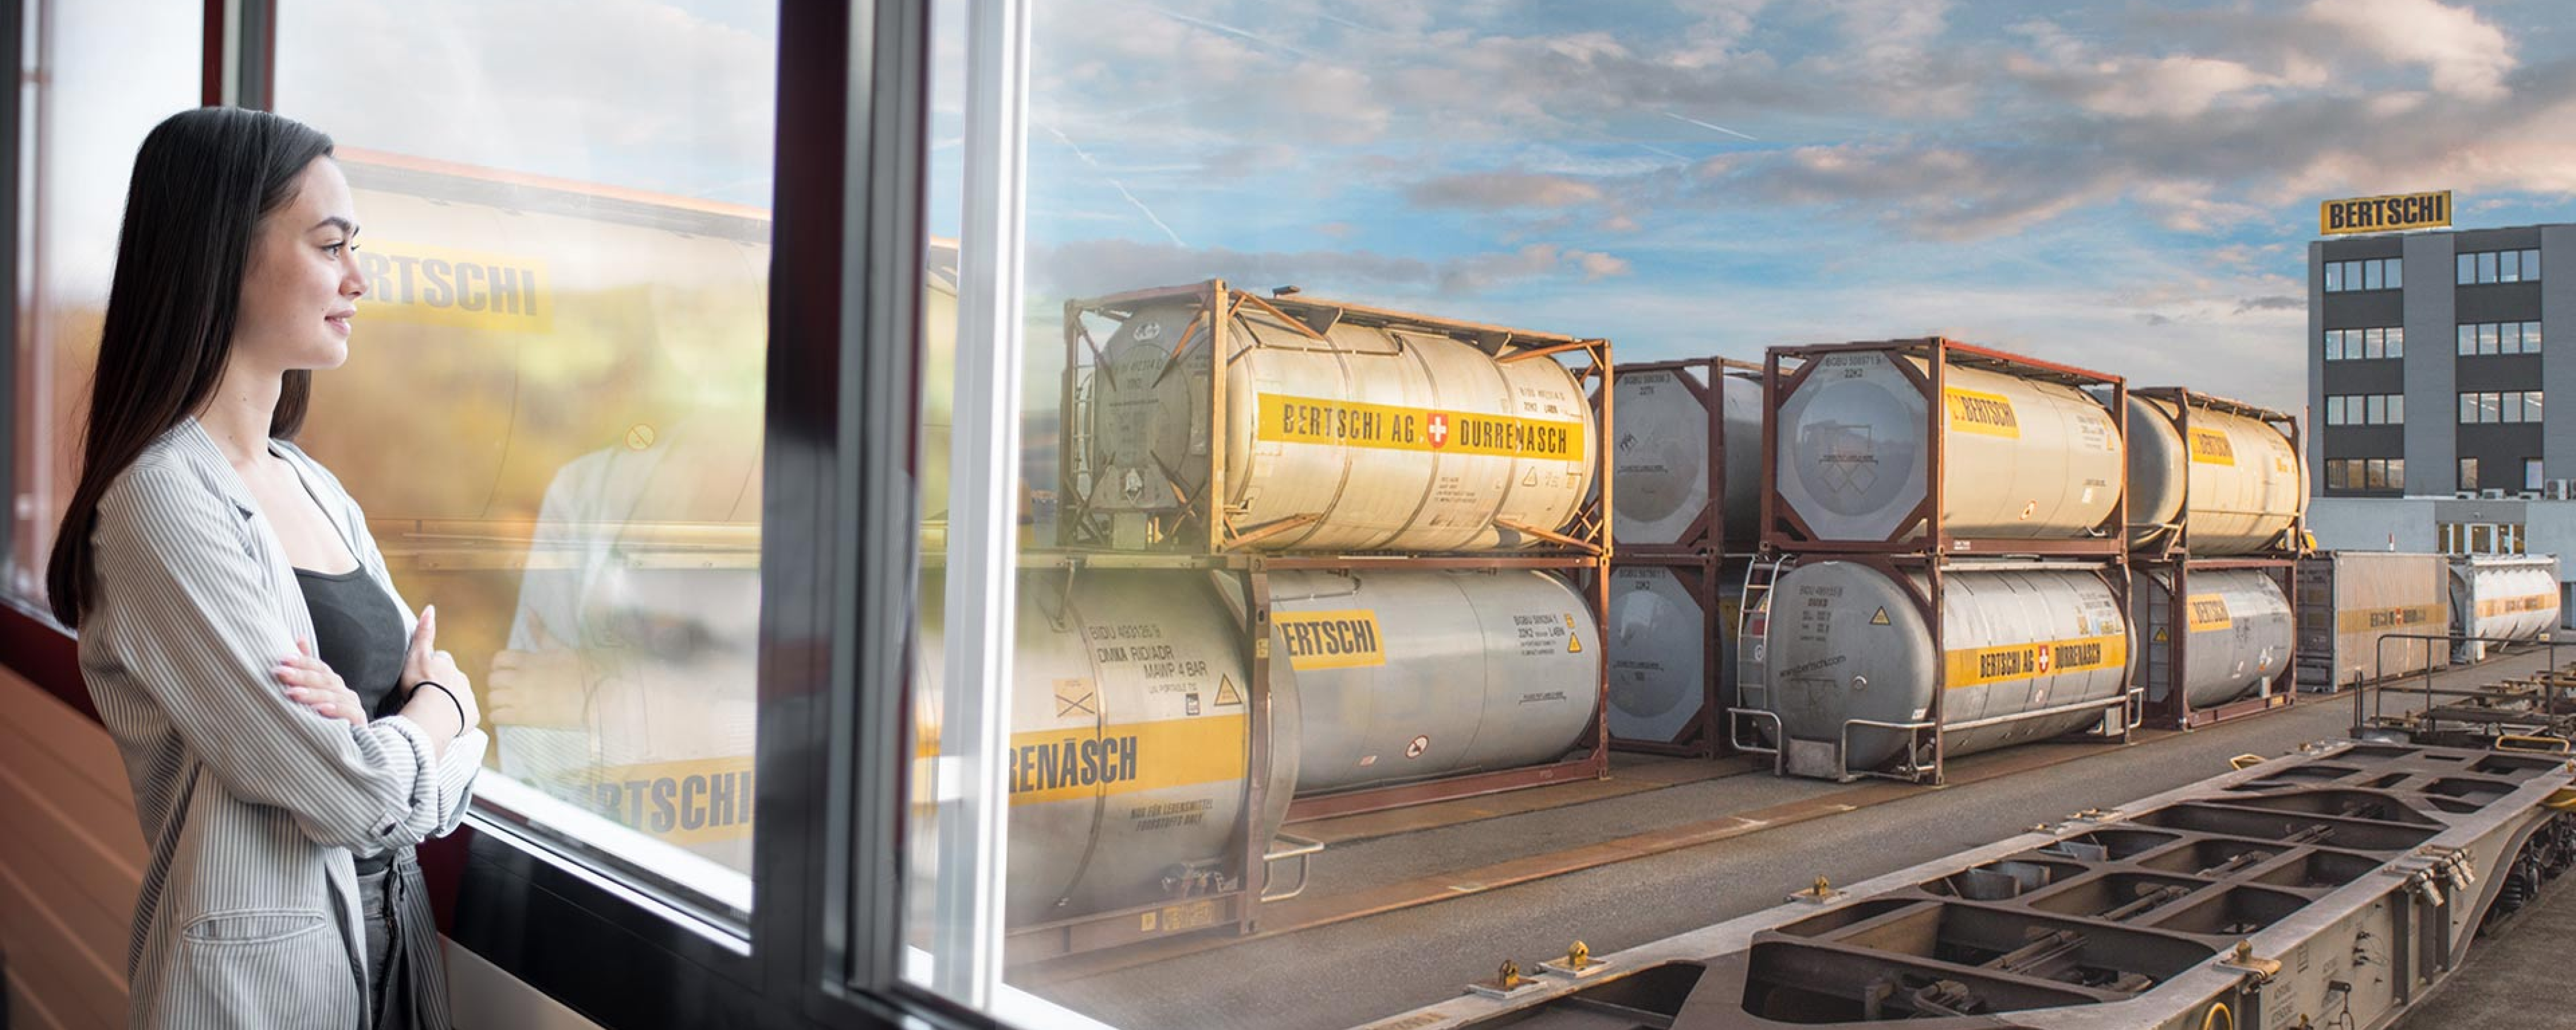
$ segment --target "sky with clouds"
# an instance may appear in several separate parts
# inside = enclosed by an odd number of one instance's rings
[[[1215,277],[1530,328],[1610,337],[1623,360],[1718,354],[1755,359],[1767,345],[1936,333],[2125,374],[2142,385],[2188,385],[2290,408],[2304,395],[2305,254],[2320,199],[2439,188],[2456,190],[2461,227],[2576,220],[2576,10],[2556,0],[1962,3],[1933,0],[1707,0],[1569,5],[1522,0],[1226,0],[1193,4],[1076,0],[1036,4],[1028,211],[1032,312],[1059,311],[1062,297]],[[955,233],[962,129],[963,5],[947,0],[937,22],[932,228]]]

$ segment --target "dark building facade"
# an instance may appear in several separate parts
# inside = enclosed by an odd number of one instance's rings
[[[2309,457],[2318,498],[2565,496],[2575,491],[2576,447],[2576,280],[2576,224],[2393,234],[2319,240],[2309,244]]]

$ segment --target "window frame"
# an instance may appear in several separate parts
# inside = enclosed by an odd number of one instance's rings
[[[458,832],[421,848],[441,932],[503,972],[605,1026],[721,1025],[818,1030],[822,1027],[1001,1029],[997,1020],[913,991],[889,989],[903,947],[888,907],[859,904],[900,880],[904,764],[879,740],[902,740],[904,677],[862,671],[904,668],[907,622],[863,617],[908,609],[913,523],[907,456],[856,444],[879,422],[908,434],[921,271],[921,171],[925,163],[929,40],[926,4],[780,4],[766,412],[754,874],[760,886],[746,941],[730,941],[679,920],[659,901],[475,811]],[[272,98],[275,0],[207,0],[200,102],[267,109]],[[95,721],[98,715],[78,675],[75,639],[24,598],[0,597],[0,663]],[[25,161],[23,93],[0,117],[0,179],[12,199],[0,207],[0,270],[19,283],[18,242],[27,230],[18,187]],[[0,17],[0,44],[23,56],[25,19]],[[0,415],[16,406],[14,361],[0,364]],[[889,971],[875,980],[838,975],[860,967]],[[0,293],[14,326],[18,290]],[[0,531],[14,530],[12,514],[0,506]]]

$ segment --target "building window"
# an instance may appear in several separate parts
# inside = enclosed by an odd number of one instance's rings
[[[2513,250],[2461,253],[2456,258],[2456,285],[2486,284],[2537,281],[2540,277],[2540,256],[2536,248]]]
[[[474,802],[586,867],[687,900],[729,924],[749,918],[761,614],[762,489],[777,5],[706,5],[652,62],[598,64],[599,35],[646,31],[647,20],[544,21],[511,30],[526,48],[479,48],[489,24],[444,8],[410,19],[405,75],[349,77],[341,51],[348,39],[376,39],[373,16],[323,0],[279,0],[274,107],[332,133],[364,228],[364,354],[316,383],[304,443],[365,504],[396,580],[413,603],[435,602],[461,665],[492,670],[480,686],[494,741]],[[517,386],[493,403],[403,404],[404,397],[476,398],[496,376]],[[595,83],[557,83],[566,59],[599,69]],[[527,96],[487,90],[495,82],[529,83]]]
[[[2395,458],[2347,458],[2326,460],[2326,485],[2329,489],[2346,490],[2402,490],[2404,486],[2404,460]]]
[[[2536,354],[2541,352],[2541,331],[2539,321],[2492,323],[2461,323],[2457,327],[2458,354],[2464,356],[2505,354]]]
[[[2404,333],[2401,326],[2340,329],[2326,330],[2324,334],[2324,349],[2326,360],[2398,359],[2404,356]]]
[[[2497,423],[2516,424],[2541,422],[2544,408],[2544,391],[2508,391],[2504,392],[2465,392],[2460,394],[2460,424],[2486,424]]]
[[[2543,461],[2538,458],[2525,458],[2523,464],[2523,488],[2528,491],[2540,491],[2543,487]]]
[[[2332,293],[2402,288],[2402,260],[2398,258],[2327,262],[2324,268],[2324,292]]]
[[[2479,489],[2479,459],[2471,457],[2458,459],[2458,489],[2464,491],[2473,491]]]
[[[2331,425],[2402,425],[2404,420],[2404,396],[2395,394],[2381,395],[2335,395],[2326,398],[2326,424]]]

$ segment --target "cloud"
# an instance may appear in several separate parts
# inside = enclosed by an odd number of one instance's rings
[[[2503,95],[2505,75],[2516,66],[2508,36],[2468,8],[2448,6],[2435,0],[2313,0],[2301,13],[2311,23],[2340,31],[2357,46],[2388,59],[2426,67],[2435,90],[2472,99],[2493,100]]]
[[[1594,202],[1603,197],[1601,187],[1562,176],[1506,171],[1447,175],[1418,183],[1404,191],[1406,200],[1415,206],[1429,208],[1501,209],[1516,208],[1562,208]]]
[[[2307,306],[2306,298],[2287,295],[2269,295],[2246,298],[2235,307],[2235,314],[2244,314],[2257,311],[2304,311]]]

